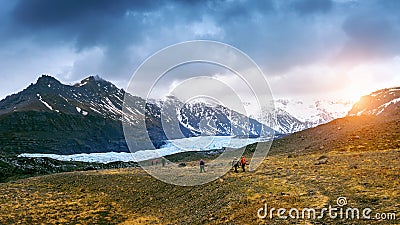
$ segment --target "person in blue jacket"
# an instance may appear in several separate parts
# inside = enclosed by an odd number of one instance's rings
[[[200,166],[200,173],[205,172],[206,172],[205,169],[205,164],[203,160],[201,159],[199,164]]]

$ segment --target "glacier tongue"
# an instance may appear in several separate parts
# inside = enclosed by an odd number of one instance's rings
[[[62,161],[72,161],[93,162],[106,163],[120,161],[126,162],[133,161],[141,161],[182,152],[193,151],[204,151],[224,148],[222,147],[238,148],[257,142],[267,141],[261,138],[238,138],[222,136],[202,136],[200,137],[195,137],[180,139],[170,140],[167,144],[156,150],[142,150],[134,153],[126,152],[117,152],[95,153],[84,153],[68,155],[49,154],[33,153],[24,153],[17,156],[20,157],[27,157],[31,158],[40,157],[47,157]]]

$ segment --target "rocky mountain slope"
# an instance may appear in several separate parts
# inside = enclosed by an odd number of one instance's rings
[[[349,111],[348,115],[352,116],[369,115],[373,115],[377,116],[382,115],[389,115],[398,114],[400,109],[400,87],[394,87],[396,88],[391,88],[379,90],[368,95],[362,97],[359,102],[355,104],[351,110]]]
[[[262,113],[258,116],[256,118],[260,121],[274,121],[273,117],[276,117],[276,121],[271,124],[271,127],[278,131],[279,133],[284,134],[288,134],[296,132],[307,129],[307,128],[311,127],[311,125],[305,122],[301,121],[286,111],[279,108],[275,108],[272,112],[268,113]]]

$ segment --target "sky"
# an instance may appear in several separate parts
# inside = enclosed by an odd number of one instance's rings
[[[145,60],[159,50],[176,43],[193,40],[210,40],[222,42],[241,50],[254,60],[263,72],[275,97],[280,98],[337,98],[354,100],[377,89],[400,85],[400,0],[290,0],[286,1],[214,0],[137,1],[125,0],[114,1],[102,0],[70,0],[66,1],[42,0],[0,0],[0,41],[2,45],[0,49],[0,99],[19,91],[36,81],[41,74],[48,74],[67,84],[72,84],[92,75],[98,75],[122,88],[126,88],[134,72]],[[160,90],[169,90],[175,85],[194,75],[189,73],[178,76],[171,76],[159,85]],[[212,70],[201,69],[202,75],[213,76],[227,82],[235,75],[220,72],[211,75]]]

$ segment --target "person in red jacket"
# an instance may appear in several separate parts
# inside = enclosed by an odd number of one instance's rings
[[[246,159],[243,155],[241,158],[240,164],[241,162],[242,169],[244,173],[245,171]]]

